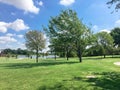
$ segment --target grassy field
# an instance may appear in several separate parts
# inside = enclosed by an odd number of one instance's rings
[[[28,60],[30,59],[21,60],[9,58],[10,59],[4,58],[0,58],[0,90],[120,90],[120,66],[117,66],[112,63],[116,62],[120,62],[120,58],[112,58],[100,59],[97,57],[84,57],[82,63],[79,63],[77,58],[72,58],[68,61],[65,60],[67,59],[60,58],[55,61],[56,60],[49,59],[39,60],[39,63],[35,63],[35,60]]]

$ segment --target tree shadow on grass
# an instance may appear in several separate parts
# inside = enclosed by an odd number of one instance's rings
[[[0,67],[6,67],[4,68],[14,69],[25,68],[29,68],[43,66],[49,66],[56,65],[67,64],[71,64],[80,63],[78,62],[45,62],[43,63],[13,63],[5,64],[1,64]]]
[[[70,90],[61,83],[59,82],[55,84],[56,85],[50,86],[44,85],[39,87],[37,90]]]
[[[70,80],[69,81],[73,82],[75,81],[82,82],[86,82],[90,84],[86,87],[82,87],[82,89],[81,88],[81,86],[78,86],[79,89],[77,90],[89,90],[89,89],[92,90],[120,90],[120,72],[103,72],[101,73],[93,73],[93,76],[96,76],[94,78],[90,77],[92,78],[88,78],[85,76],[86,77],[75,76]],[[68,81],[69,80],[64,80],[64,81]],[[89,87],[90,85],[91,89]]]
[[[90,78],[84,81],[94,83],[93,85],[92,83],[93,86],[102,88],[102,90],[120,90],[120,72],[105,72],[101,73],[95,73],[93,74],[97,76],[98,75],[101,77],[94,78]]]
[[[120,58],[120,55],[119,57],[117,56],[106,56],[104,59],[104,56],[93,56],[89,57],[83,57],[83,60],[102,60],[115,58]]]
[[[120,72],[103,72],[101,73],[93,73],[93,75],[97,77],[93,78],[86,78],[86,75],[85,77],[75,76],[74,77],[70,79],[66,79],[60,82],[58,82],[54,85],[53,86],[45,85],[39,87],[38,90],[120,90]],[[79,82],[77,83],[86,82],[88,83],[80,84],[77,86],[74,85],[74,82]],[[72,84],[65,84],[69,82],[72,82]]]
[[[101,60],[105,58],[97,57],[86,57],[82,59],[85,60]]]
[[[70,86],[67,85],[63,82],[57,82],[55,85],[51,86],[44,85],[39,87],[37,90],[87,90],[83,87],[85,86],[80,86],[76,87],[75,85],[68,85]]]

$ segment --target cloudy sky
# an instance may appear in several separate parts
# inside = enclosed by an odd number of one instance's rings
[[[112,28],[120,26],[120,12],[114,12],[111,14],[112,10],[113,12],[114,10],[112,7],[110,10],[106,4],[106,3],[108,0],[66,0],[0,0],[0,49],[9,48],[15,49],[20,48],[24,49],[25,47],[24,42],[25,44],[24,35],[28,30],[42,30],[42,25],[47,26],[49,20],[51,16],[55,16],[59,14],[60,10],[62,10],[70,8],[76,11],[78,15],[79,18],[83,20],[84,24],[85,24],[91,27],[92,31],[95,33],[101,31],[107,31],[109,32]]]

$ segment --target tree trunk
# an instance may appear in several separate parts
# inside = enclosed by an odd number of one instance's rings
[[[82,61],[82,54],[80,48],[80,46],[77,51],[79,59],[80,64]]]
[[[66,55],[68,61],[69,59],[69,54],[68,47],[66,51],[67,51]]]
[[[113,49],[112,52],[112,59],[113,57],[114,53],[113,55]]]
[[[36,63],[38,63],[38,54],[39,54],[37,49],[36,52]]]
[[[82,56],[80,52],[79,57],[80,64],[82,61]]]
[[[68,57],[66,55],[66,47],[64,50],[64,58]]]
[[[55,57],[54,57],[56,61],[56,51],[55,53]]]
[[[80,56],[79,59],[80,62],[82,62],[82,56]]]
[[[104,55],[104,59],[106,57],[105,53]]]
[[[67,52],[67,62],[69,59],[68,53]]]

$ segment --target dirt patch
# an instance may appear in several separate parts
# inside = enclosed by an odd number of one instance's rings
[[[88,75],[90,76],[86,76],[86,78],[96,78],[96,76],[92,75]]]
[[[115,65],[120,66],[120,62],[114,62]]]

